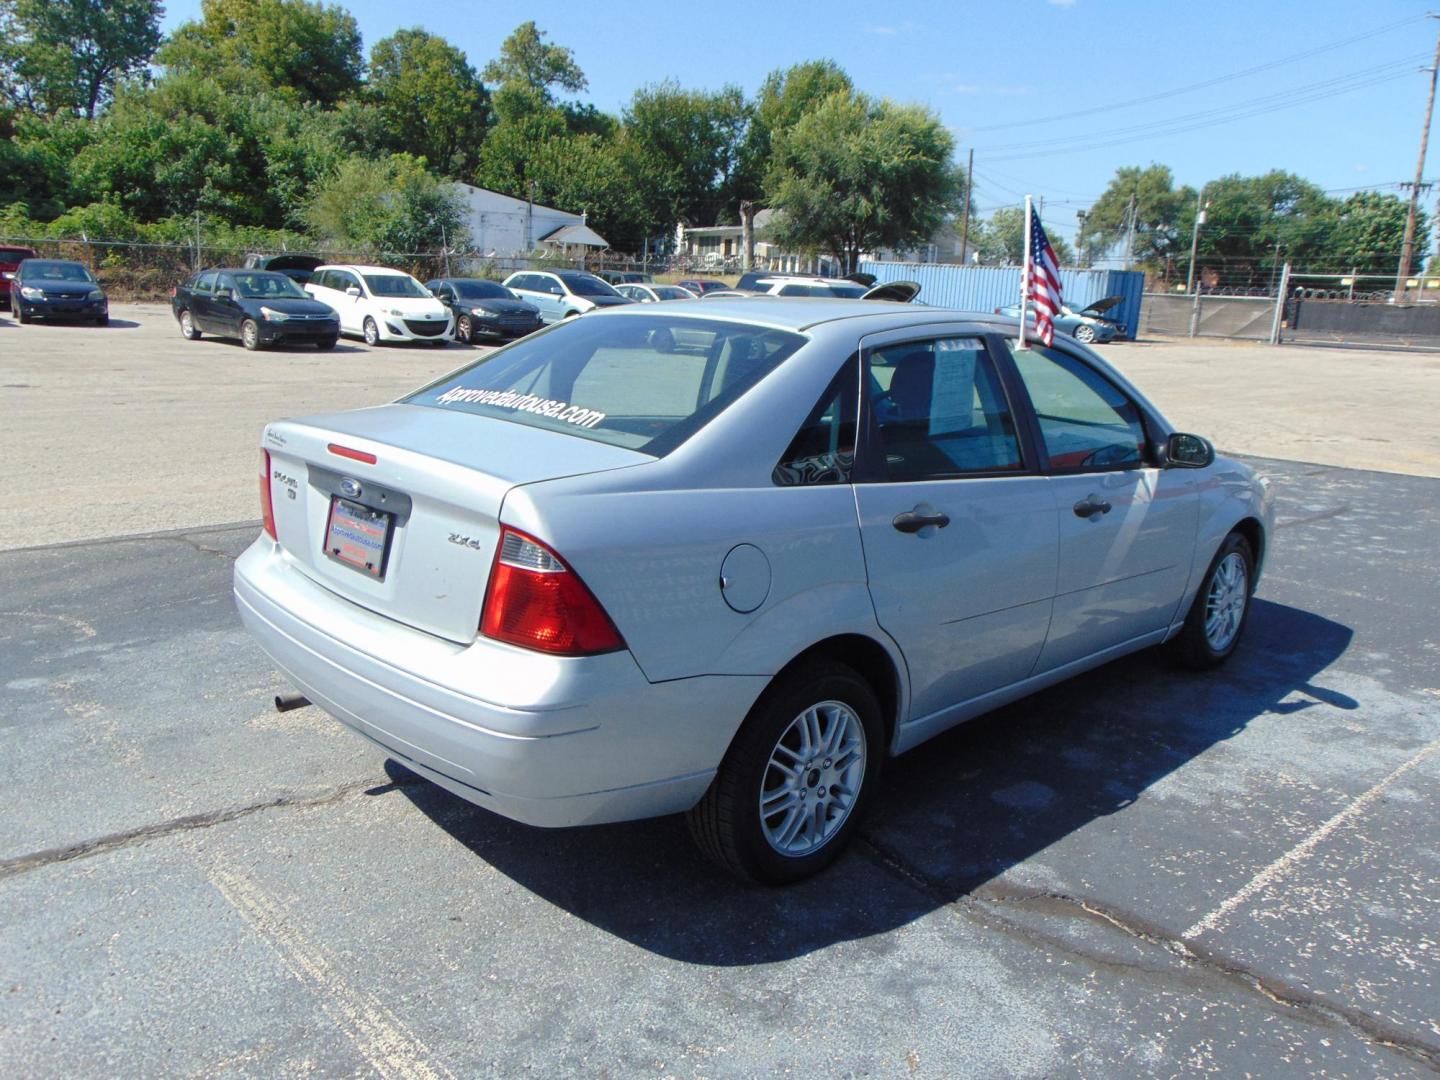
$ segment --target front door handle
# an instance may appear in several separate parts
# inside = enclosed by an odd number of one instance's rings
[[[1102,515],[1108,513],[1112,508],[1111,504],[1095,495],[1091,495],[1085,499],[1075,503],[1073,509],[1075,515],[1084,518],[1089,518],[1095,515]]]
[[[925,527],[933,525],[942,528],[947,527],[951,520],[944,512],[937,512],[924,514],[913,511],[907,511],[896,516],[891,522],[896,530],[906,533],[915,533]]]

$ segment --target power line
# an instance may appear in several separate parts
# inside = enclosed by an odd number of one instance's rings
[[[1102,141],[1112,136],[1144,136],[1180,125],[1186,130],[1235,119],[1330,96],[1408,74],[1415,63],[1428,58],[1428,54],[1412,54],[1377,65],[1284,90],[1198,111],[1121,127],[978,148],[988,153],[1000,153],[1000,160],[1027,155],[1005,153],[1068,143],[1090,145],[1109,145]]]
[[[1279,67],[1375,37],[1426,18],[1425,14],[1405,18],[1367,32],[1342,39],[1321,46],[1249,68],[1159,93],[1050,116],[1021,121],[971,128],[970,132],[981,132],[1039,125],[1073,119],[1172,98]]]

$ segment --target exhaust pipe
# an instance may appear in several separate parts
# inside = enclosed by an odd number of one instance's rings
[[[277,712],[285,712],[309,706],[311,702],[303,695],[296,693],[276,695],[274,699],[274,706]]]

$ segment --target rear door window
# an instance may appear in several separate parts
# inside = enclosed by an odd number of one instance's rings
[[[204,295],[211,295],[214,291],[216,276],[214,272],[201,274],[197,279],[193,288],[195,292]]]
[[[739,323],[657,316],[569,320],[557,328],[498,351],[408,397],[406,403],[474,414],[557,431],[661,456],[674,449],[730,405],[801,346],[806,338],[792,332]]]

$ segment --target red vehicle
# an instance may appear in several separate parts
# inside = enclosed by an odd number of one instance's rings
[[[706,292],[730,288],[722,281],[711,279],[688,279],[677,282],[678,285],[689,290],[698,296],[702,296]]]
[[[0,246],[0,308],[7,310],[11,308],[9,282],[16,271],[20,262],[26,259],[38,257],[38,253],[33,249],[27,247],[7,246]]]

